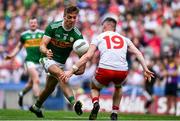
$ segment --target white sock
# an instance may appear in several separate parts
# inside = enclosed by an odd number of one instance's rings
[[[112,110],[112,113],[116,113],[117,115],[117,110]]]

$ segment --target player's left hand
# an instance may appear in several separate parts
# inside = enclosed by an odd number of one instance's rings
[[[65,78],[63,80],[64,83],[67,83],[69,79],[73,74],[73,72],[71,71],[67,71],[63,72],[65,73]]]
[[[147,70],[144,71],[144,76],[146,81],[147,80],[150,82],[152,80],[150,79],[154,77],[154,73],[147,69]]]

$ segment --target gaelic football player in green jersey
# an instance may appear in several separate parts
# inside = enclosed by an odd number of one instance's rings
[[[65,74],[63,70],[64,66],[64,65],[72,50],[72,48],[73,44],[76,40],[84,38],[83,37],[81,33],[75,26],[77,16],[79,12],[79,9],[75,6],[67,6],[64,10],[64,16],[62,21],[53,22],[48,25],[45,31],[45,35],[43,36],[43,40],[40,47],[40,50],[43,56],[40,60],[40,62],[48,73],[47,78],[45,89],[43,90],[35,104],[30,107],[30,111],[34,113],[38,117],[43,117],[43,115],[41,109],[40,109],[42,105],[49,95],[53,92],[55,88],[59,81],[59,84],[64,93],[65,97],[66,97],[70,104],[74,106],[74,109],[77,114],[80,115],[83,113],[81,107],[82,109],[82,105],[80,101],[76,101],[72,90],[68,84],[63,81],[65,76]],[[84,64],[81,69],[74,74],[81,74],[84,72],[85,66]]]
[[[21,47],[25,47],[27,54],[26,58],[25,59],[25,67],[27,70],[29,76],[29,80],[25,87],[22,91],[19,92],[19,100],[18,102],[20,107],[23,108],[23,97],[26,93],[32,89],[35,97],[38,97],[40,93],[39,82],[39,73],[43,73],[38,71],[41,71],[38,69],[43,67],[39,64],[40,54],[41,54],[39,49],[40,43],[44,34],[44,31],[37,29],[38,27],[38,23],[36,18],[35,17],[31,17],[29,21],[29,25],[30,29],[26,31],[23,32],[20,37],[20,40],[12,52],[6,56],[5,60],[11,59],[23,48]]]

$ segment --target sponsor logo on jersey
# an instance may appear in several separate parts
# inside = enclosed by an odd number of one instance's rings
[[[43,35],[42,34],[38,34],[38,38],[42,38]]]
[[[40,46],[41,38],[36,39],[26,40],[24,45],[26,48],[29,47],[33,47]]]
[[[56,37],[60,38],[60,35],[59,34],[55,34]]]
[[[73,43],[69,42],[59,41],[55,39],[51,39],[51,41],[50,42],[55,46],[62,48],[72,47],[73,45]]]
[[[73,42],[74,40],[74,38],[72,37],[70,37],[70,42]]]
[[[30,36],[26,36],[25,39],[30,39],[32,37]]]

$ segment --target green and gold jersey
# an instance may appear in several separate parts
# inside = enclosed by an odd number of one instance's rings
[[[83,37],[80,31],[75,27],[68,31],[64,29],[63,25],[63,21],[56,21],[58,22],[53,22],[48,25],[45,31],[45,35],[51,38],[50,42],[48,43],[47,48],[52,50],[53,54],[53,59],[58,62],[64,64],[69,56],[70,52],[72,51],[72,47],[74,42],[79,39],[83,39]]]
[[[39,61],[41,54],[39,49],[40,43],[42,40],[43,34],[44,36],[44,31],[37,29],[34,31],[28,30],[22,33],[20,39],[20,40],[24,45],[24,46],[26,49],[27,55],[25,60],[27,61],[31,61],[35,63],[39,63]]]

